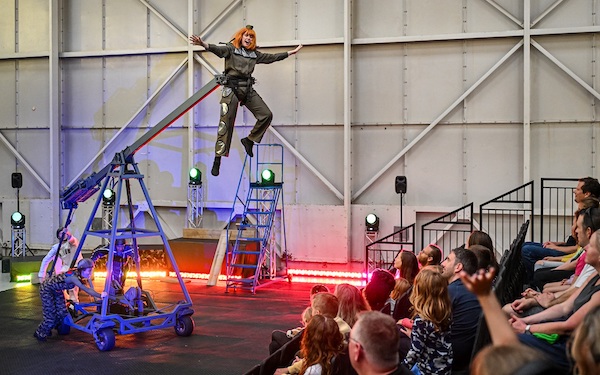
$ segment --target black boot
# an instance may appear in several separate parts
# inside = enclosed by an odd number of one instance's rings
[[[253,157],[253,148],[254,142],[248,138],[246,137],[241,139],[241,142],[243,145],[247,154],[251,157]]]
[[[214,176],[218,176],[219,174],[221,159],[221,157],[219,156],[215,156],[212,168],[211,170],[211,174]]]

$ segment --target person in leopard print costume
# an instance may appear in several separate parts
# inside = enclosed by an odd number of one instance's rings
[[[93,289],[83,284],[83,280],[87,280],[91,275],[95,263],[91,260],[85,258],[79,261],[76,268],[60,274],[55,275],[43,281],[40,287],[40,296],[42,303],[43,320],[37,328],[33,336],[40,341],[45,341],[52,333],[52,329],[59,326],[68,313],[65,299],[63,291],[70,289],[76,286],[90,295],[97,298],[106,298],[107,292],[98,293]]]

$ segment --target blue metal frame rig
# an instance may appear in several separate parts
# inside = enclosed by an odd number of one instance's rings
[[[132,287],[129,292],[89,303],[73,304],[74,315],[68,315],[59,327],[59,333],[68,333],[71,327],[93,335],[98,349],[102,351],[111,350],[115,344],[115,334],[128,334],[173,327],[177,335],[188,336],[193,332],[194,327],[192,301],[181,276],[174,257],[153,205],[134,157],[136,152],[211,93],[219,87],[220,77],[217,76],[179,106],[130,146],[115,155],[112,161],[102,169],[64,189],[61,195],[61,207],[69,211],[64,227],[68,226],[79,203],[87,200],[98,192],[110,188],[116,191],[116,206],[111,229],[93,230],[92,224],[102,199],[101,193],[98,196],[75,254],[71,266],[75,267],[75,262],[88,236],[93,236],[109,239],[109,247],[106,278],[103,290],[111,296],[111,280],[116,239],[128,239],[132,241],[134,252],[133,259],[137,274],[137,287]],[[176,275],[185,300],[158,306],[149,293],[143,289],[137,240],[142,237],[160,237],[166,254]],[[144,196],[146,205],[156,229],[137,228],[135,224],[131,188],[131,181],[137,181]],[[125,192],[123,205],[128,213],[128,224],[119,228],[121,198]],[[48,268],[50,277],[58,257],[58,251],[52,266]],[[65,239],[60,238],[59,247]]]

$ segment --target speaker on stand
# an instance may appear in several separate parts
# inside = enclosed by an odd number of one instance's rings
[[[407,180],[406,176],[396,176],[395,181],[395,190],[397,194],[400,194],[400,228],[403,228],[403,197],[407,190]]]

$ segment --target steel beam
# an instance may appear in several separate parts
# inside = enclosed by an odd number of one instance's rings
[[[427,134],[445,117],[459,104],[469,95],[495,71],[511,56],[524,44],[522,40],[514,46],[493,66],[443,112],[414,139],[379,171],[361,188],[353,195],[353,200],[359,196],[369,187],[391,167]]]
[[[152,94],[140,107],[131,117],[96,154],[90,160],[80,171],[69,183],[68,185],[72,185],[76,181],[81,178],[82,175],[87,172],[89,167],[93,164],[118,137],[133,121],[150,103],[162,90],[175,77],[187,63],[187,59],[184,59],[174,70]]]

